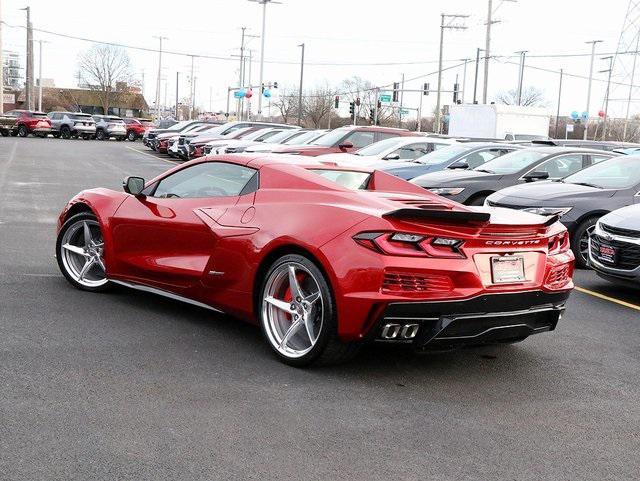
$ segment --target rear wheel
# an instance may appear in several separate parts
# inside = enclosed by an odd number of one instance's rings
[[[355,355],[359,346],[355,344],[344,343],[339,340],[337,333],[337,321],[334,297],[324,275],[312,261],[302,255],[285,255],[274,262],[268,272],[261,290],[260,323],[266,339],[279,359],[288,364],[295,366],[305,366],[315,363],[331,364],[345,361]]]
[[[18,136],[23,137],[27,137],[29,133],[27,127],[24,125],[20,125],[18,128]]]
[[[56,256],[59,268],[67,280],[78,289],[90,291],[102,291],[109,287],[109,282],[106,276],[106,270],[103,259],[104,247],[104,240],[98,220],[94,214],[85,212],[73,216],[65,222],[61,229],[56,242]]]
[[[102,129],[98,129],[96,132],[96,139],[99,140],[105,140],[105,133]]]
[[[576,229],[571,240],[571,248],[575,257],[577,267],[584,269],[588,268],[588,262],[589,236],[593,231],[598,220],[598,217],[590,217],[582,222]]]
[[[9,136],[9,132],[10,131],[2,129],[4,130],[0,130],[0,134],[4,137],[5,137]]]
[[[63,125],[60,130],[60,136],[64,139],[70,139],[71,137],[71,131],[69,127],[65,125]]]
[[[136,136],[135,132],[131,131],[127,133],[127,139],[132,142],[134,142],[136,140]]]
[[[467,201],[466,204],[472,206],[483,206],[485,201],[488,196],[489,195],[483,194],[476,196]]]

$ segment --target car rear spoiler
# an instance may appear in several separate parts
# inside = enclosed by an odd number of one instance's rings
[[[388,218],[408,220],[439,220],[457,222],[480,222],[487,223],[490,219],[490,213],[485,212],[465,211],[439,210],[430,210],[403,208],[383,214],[382,218]]]

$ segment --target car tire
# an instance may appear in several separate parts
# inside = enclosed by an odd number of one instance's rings
[[[127,139],[131,142],[135,142],[137,137],[135,133],[136,132],[130,131],[127,135]]]
[[[18,128],[18,136],[23,137],[23,138],[28,136],[29,134],[29,132],[26,126],[24,125],[20,125]]]
[[[465,202],[466,205],[473,206],[483,206],[485,201],[488,196],[488,194],[482,194],[477,196],[473,197]]]
[[[119,136],[121,137],[117,137],[116,140],[119,141],[124,141],[125,139],[125,137]]]
[[[96,292],[104,291],[111,287],[111,283],[107,278],[103,260],[104,244],[101,228],[96,216],[90,212],[83,212],[69,218],[62,226],[56,240],[56,258],[60,270],[69,283],[81,290]]]
[[[104,131],[102,129],[98,129],[96,132],[96,139],[101,141],[106,139]]]
[[[324,274],[309,258],[296,254],[289,254],[281,257],[272,264],[265,275],[260,291],[258,315],[263,334],[276,356],[284,363],[298,367],[308,366],[312,364],[334,364],[344,362],[350,359],[358,352],[360,345],[356,343],[344,343],[337,337],[337,315],[334,296]],[[292,288],[292,278],[296,284]]]
[[[0,133],[3,137],[5,137],[9,136],[9,131],[7,130],[1,130]]]
[[[64,139],[70,139],[71,137],[71,131],[69,127],[65,125],[63,125],[60,130],[60,136]]]
[[[576,268],[585,269],[589,268],[588,263],[588,237],[590,233],[594,229],[599,217],[593,216],[582,221],[575,230],[571,239],[571,248],[575,256]]]

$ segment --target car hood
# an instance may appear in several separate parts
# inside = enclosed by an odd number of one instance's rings
[[[511,205],[515,205],[532,206],[540,204],[557,204],[563,201],[569,202],[584,198],[592,199],[595,198],[608,198],[613,196],[616,191],[609,189],[602,189],[586,186],[567,183],[547,181],[516,185],[505,188],[492,195],[490,200],[500,203]]]
[[[640,231],[640,204],[636,204],[618,209],[604,216],[600,220],[601,222],[609,226],[625,229]]]
[[[493,174],[470,170],[446,169],[441,171],[429,173],[415,178],[412,182],[424,187],[434,187],[444,185],[450,185],[463,183],[478,182],[497,181],[504,177],[500,174]]]
[[[202,135],[202,134],[192,138],[190,142],[193,144],[204,143],[210,142],[215,140],[219,140],[225,137],[219,134],[212,134]]]

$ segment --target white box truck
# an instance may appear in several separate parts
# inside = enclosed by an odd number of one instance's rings
[[[456,137],[483,138],[513,140],[527,140],[548,139],[550,116],[549,112],[543,108],[493,104],[458,104],[449,106],[449,124],[448,135]]]

